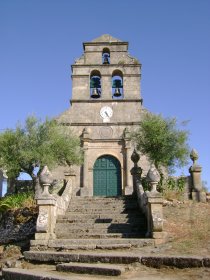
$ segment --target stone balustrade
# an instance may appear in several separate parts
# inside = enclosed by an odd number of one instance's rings
[[[163,212],[162,208],[163,204],[163,199],[162,194],[158,192],[156,187],[160,179],[160,176],[158,172],[154,167],[149,170],[147,176],[148,181],[151,186],[151,191],[144,191],[143,187],[141,183],[141,179],[142,169],[138,166],[138,162],[140,157],[136,151],[134,150],[131,158],[134,163],[134,167],[130,170],[133,177],[133,182],[134,190],[133,195],[137,196],[139,206],[145,215],[147,219],[147,233],[146,237],[151,237],[155,239],[155,244],[160,244],[166,242],[167,233],[163,231]]]
[[[65,188],[61,196],[54,194],[53,195],[49,193],[49,187],[52,181],[46,180],[42,181],[43,188],[43,192],[37,198],[37,204],[39,208],[39,212],[37,220],[36,229],[35,240],[47,240],[56,238],[54,232],[56,221],[57,216],[65,214],[69,204],[72,195],[72,191],[75,180],[75,176],[74,172],[70,171],[65,173]],[[43,180],[42,175],[40,180]]]

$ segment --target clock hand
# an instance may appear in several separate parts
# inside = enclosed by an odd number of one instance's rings
[[[109,116],[107,112],[106,111],[105,113],[107,116],[108,118]]]

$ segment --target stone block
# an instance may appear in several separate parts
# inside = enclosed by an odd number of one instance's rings
[[[112,265],[96,264],[76,263],[71,263],[69,264],[59,264],[56,266],[56,270],[58,271],[67,272],[79,273],[84,274],[84,273],[91,274],[103,275],[116,276],[120,275],[126,270],[122,267]]]
[[[203,266],[206,267],[210,267],[210,257],[207,257],[203,258]]]
[[[71,254],[66,252],[62,252],[44,251],[25,251],[24,254],[25,259],[29,261],[41,262],[45,263],[43,262],[77,262],[79,257],[78,254]]]
[[[203,259],[198,257],[179,257],[167,256],[161,257],[163,256],[156,257],[150,256],[146,257],[146,256],[141,258],[141,263],[147,266],[156,268],[160,268],[164,266],[170,266],[180,268],[198,267],[202,267],[203,265]]]
[[[199,192],[192,192],[192,199],[195,201],[206,203],[207,199],[206,192],[202,192],[198,191]]]
[[[80,254],[79,257],[79,261],[82,262],[89,263],[96,262],[109,263],[114,264],[112,263],[124,264],[128,264],[140,261],[139,256],[126,255],[114,254]]]

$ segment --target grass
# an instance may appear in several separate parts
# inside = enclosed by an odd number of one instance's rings
[[[29,207],[27,208],[33,207],[35,206],[35,202],[33,193],[29,192],[25,192],[23,193],[13,194],[0,198],[0,213],[2,213],[8,210],[14,210],[20,208]]]
[[[204,255],[208,255],[210,251],[210,203],[199,203],[191,201],[186,201],[180,204],[169,206],[165,206],[163,209],[165,222],[165,226],[164,230],[167,232],[170,239],[171,246],[170,250],[176,253],[187,254]]]

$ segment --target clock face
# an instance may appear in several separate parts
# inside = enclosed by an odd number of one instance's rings
[[[113,113],[113,112],[112,108],[108,106],[105,106],[101,108],[100,113],[100,114],[103,119],[103,120],[107,120],[107,121],[112,117]]]

